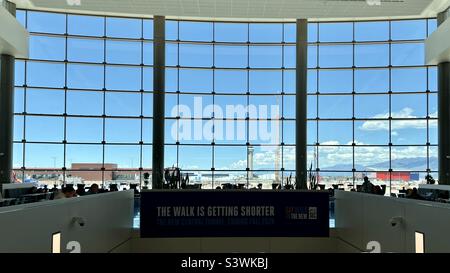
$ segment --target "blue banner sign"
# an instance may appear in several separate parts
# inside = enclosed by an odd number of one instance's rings
[[[310,191],[274,191],[256,190],[248,191],[242,190],[225,191],[227,190],[209,191],[175,190],[151,190],[141,192],[140,232],[142,238],[167,237],[314,237],[329,237],[329,197],[328,192]]]

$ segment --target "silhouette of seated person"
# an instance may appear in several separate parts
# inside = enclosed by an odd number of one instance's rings
[[[373,193],[374,191],[374,185],[370,182],[368,177],[366,175],[364,178],[364,181],[362,185],[361,184],[360,192],[367,193]]]
[[[373,194],[380,195],[384,195],[382,188],[379,186],[377,185],[373,187]]]
[[[99,192],[100,194],[99,185],[95,183],[91,185],[88,192],[89,195],[94,194],[98,194]]]
[[[443,191],[439,192],[439,193],[436,201],[441,202],[447,203],[448,202],[450,198],[450,194],[449,191]]]
[[[58,199],[71,198],[76,197],[76,192],[73,186],[71,185],[66,185],[65,187],[63,186],[61,191],[56,194],[54,198],[54,199]]]
[[[406,194],[406,198],[420,200],[425,200],[425,198],[421,196],[418,192],[417,188],[413,188],[413,189],[409,191],[409,189],[407,195]]]
[[[118,191],[118,187],[117,184],[111,184],[109,188],[110,192],[114,192]]]
[[[435,182],[434,178],[430,175],[428,175],[430,174],[426,175],[425,179],[426,179],[427,184],[434,185],[435,183]]]
[[[262,183],[260,183],[257,185],[257,189],[262,190],[262,185],[263,187]]]
[[[76,192],[78,196],[82,196],[86,195],[85,186],[84,184],[78,184],[77,186],[77,190]]]

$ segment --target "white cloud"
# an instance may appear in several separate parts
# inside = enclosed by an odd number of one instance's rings
[[[427,120],[393,120],[391,126],[391,130],[412,129],[422,129],[427,128]],[[364,131],[378,131],[382,130],[389,131],[389,121],[374,120],[363,122],[361,127],[359,128]],[[413,114],[414,110],[407,107],[397,112],[392,112],[392,117],[396,118],[413,119],[419,118]],[[389,113],[385,113],[383,114],[378,114],[372,117],[378,119],[386,119],[389,117]],[[434,120],[430,120],[430,127],[437,127],[437,122]],[[437,113],[433,113],[429,116],[433,117],[437,116]]]

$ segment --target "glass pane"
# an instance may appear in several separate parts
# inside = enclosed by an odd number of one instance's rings
[[[141,64],[141,42],[126,41],[122,41],[106,40],[106,59],[107,63],[128,64]]]
[[[138,93],[114,92],[107,92],[106,95],[105,107],[106,115],[111,116],[136,116],[134,117],[140,116],[141,112],[140,106],[141,104],[141,95]]]
[[[364,121],[355,121],[355,142],[358,145],[388,145],[389,141],[389,121],[385,120],[368,120]],[[360,165],[359,161],[355,161],[359,163]]]
[[[313,43],[318,41],[318,23],[308,23],[308,41],[309,43]]]
[[[29,59],[50,60],[57,60],[61,61],[65,60],[65,39],[56,37],[38,36],[30,35],[29,44]]]
[[[146,65],[153,65],[153,43],[143,43],[143,63]]]
[[[250,67],[255,68],[281,68],[282,64],[282,46],[250,46]]]
[[[166,40],[177,40],[178,38],[178,21],[176,21],[166,20],[165,25],[166,29],[165,32]]]
[[[296,87],[296,78],[295,71],[287,70],[285,70],[283,74],[284,92],[287,93],[295,93]],[[316,84],[317,81],[311,80],[310,76],[312,75],[308,72],[308,91],[310,87],[311,88],[310,84]]]
[[[70,14],[68,17],[68,33],[74,35],[94,36],[101,37],[104,35],[104,23],[105,19],[102,17],[90,16],[78,15],[74,15]]]
[[[215,32],[214,37],[217,42],[246,42],[248,39],[248,24],[234,23],[215,23]]]
[[[353,74],[351,70],[319,70],[319,92],[324,93],[351,93],[353,89]]]
[[[14,113],[20,113],[24,112],[24,96],[25,96],[23,88],[15,88],[14,100]]]
[[[67,91],[67,113],[73,115],[96,115],[98,116],[103,114],[103,92],[81,91]]]
[[[18,115],[14,116],[14,121],[13,127],[14,125],[13,137],[13,141],[20,141],[25,138],[24,137],[23,132],[24,134],[24,116],[16,116]]]
[[[395,171],[426,171],[427,167],[427,147],[416,147],[411,146],[407,147],[393,147],[391,152],[392,162],[392,169]]]
[[[100,143],[103,139],[103,119],[97,118],[67,118],[66,131],[67,129],[67,138],[66,136],[68,142],[75,142],[96,143]]]
[[[355,118],[387,118],[389,115],[389,95],[355,95]]]
[[[281,43],[283,39],[282,24],[274,24],[260,23],[257,23],[253,24],[249,24],[249,32],[250,42],[256,43],[260,42],[264,42]]]
[[[140,139],[141,131],[141,124],[140,119],[113,119],[109,118],[105,120],[105,138],[107,143],[139,143]]]
[[[247,112],[250,112],[247,107],[247,96],[243,95],[235,95],[231,96],[227,95],[216,95],[214,98],[214,102],[218,107],[220,109],[216,109],[215,114],[216,118],[227,117],[225,118],[232,119],[236,118],[245,119],[247,116]],[[257,116],[257,106],[253,105],[254,112],[252,110],[253,116]],[[220,111],[221,109],[221,113],[217,113]]]
[[[245,145],[247,142],[247,122],[244,120],[222,120],[218,119],[214,121],[215,130],[214,132],[215,142],[219,144],[236,144]]]
[[[142,38],[142,20],[138,19],[123,18],[107,17],[106,22],[106,34],[108,37],[129,38]]]
[[[91,39],[93,40],[84,39],[68,38],[67,45],[67,51],[68,57],[67,57],[69,61],[88,62],[103,63],[104,59],[104,42],[101,40],[97,40]]]
[[[211,92],[213,87],[213,79],[212,70],[199,70],[181,69],[179,72],[179,77],[180,91],[185,92]]]
[[[63,88],[65,84],[65,75],[64,64],[55,63],[51,63],[33,62],[27,61],[27,83],[29,86],[42,87],[48,87]]]
[[[62,168],[64,165],[64,145],[60,144],[26,144],[25,147],[26,154],[25,155],[25,166],[28,168]],[[45,157],[41,156],[45,153]]]
[[[295,43],[296,41],[296,25],[292,23],[293,24],[289,23],[291,24],[284,24],[284,42],[289,43]],[[308,34],[309,32],[310,28],[309,30],[308,28]]]
[[[57,90],[33,89],[27,89],[27,103],[26,107],[27,107],[26,111],[29,113],[44,114],[64,114],[64,107],[65,95],[63,91]]]
[[[355,72],[355,91],[359,93],[371,93],[375,92],[379,93],[384,92],[384,93],[389,91],[389,70],[387,69],[358,70],[358,68]]]
[[[353,143],[353,125],[351,121],[319,121],[319,143],[322,145],[343,145],[343,144],[347,145]]]
[[[80,88],[83,89],[102,89],[104,84],[104,70],[103,66],[99,65],[91,65],[71,64],[67,64],[67,81],[68,87],[76,89]]]
[[[214,157],[214,167],[218,170],[245,170],[247,167],[247,147],[243,146],[242,147],[238,146],[233,147],[231,146],[215,146]]]
[[[20,168],[24,166],[23,163],[23,144],[13,144],[13,168]],[[19,172],[16,172],[16,173],[20,180],[21,172],[19,175]]]
[[[66,15],[61,13],[52,13],[42,12],[28,11],[28,31],[33,32],[49,33],[60,34],[64,34],[66,30]]]
[[[428,90],[433,91],[437,91],[437,81],[438,83],[437,74],[437,68],[435,67],[429,67],[428,70]]]
[[[371,147],[367,147],[355,146],[355,169],[358,171],[365,171],[372,170],[381,171],[385,171],[389,169],[389,147],[377,147],[379,146]]]
[[[282,89],[282,75],[281,71],[265,71],[251,70],[249,77],[249,84],[250,84],[249,88],[251,93],[281,93]]]
[[[353,100],[352,96],[319,96],[319,118],[352,118],[353,114]]]
[[[413,43],[409,44],[392,44],[392,59],[391,61],[393,66],[415,66],[424,65],[425,59],[425,47],[423,43]]]
[[[404,91],[417,92],[425,92],[427,88],[427,74],[425,68],[416,68],[412,69],[392,69],[392,91],[396,91],[400,92]]]
[[[214,88],[215,92],[232,93],[244,93],[248,91],[247,82],[247,76],[248,72],[241,70],[215,70],[214,81]],[[234,79],[231,82],[230,79]]]
[[[217,67],[234,68],[246,68],[248,65],[247,61],[248,57],[248,51],[247,46],[224,46],[217,45],[215,48],[215,61],[214,65]]]
[[[154,23],[152,19],[144,19],[143,22],[143,37],[144,39],[148,39],[152,40],[154,38],[153,35]]]
[[[15,77],[14,75],[15,81],[15,86],[22,86],[25,82],[25,62],[23,61],[16,60],[15,63]]]
[[[283,56],[284,54],[283,66],[287,68],[296,68],[296,47],[294,46],[284,46],[283,49],[284,51]],[[309,61],[308,62],[309,64]]]
[[[319,23],[319,41],[322,42],[338,42],[353,41],[353,23]]]
[[[118,168],[131,168],[136,169],[140,167],[140,145],[105,145],[105,163],[113,164],[117,164]]]
[[[205,22],[186,22],[180,21],[179,24],[179,33],[180,37],[179,39],[183,41],[212,41],[213,39],[213,23]]]
[[[355,65],[358,67],[378,67],[389,66],[389,44],[378,44],[376,45],[357,45],[355,48]]]
[[[426,103],[427,99],[426,94],[416,94],[412,95],[406,94],[400,95],[392,95],[392,103],[391,101],[392,109],[392,117],[395,118],[416,118],[414,117],[425,118],[427,115],[427,107]]]
[[[179,145],[179,167],[184,170],[210,170],[212,166],[212,146],[191,146]]]
[[[61,117],[56,117],[34,116],[26,116],[26,141],[47,142],[62,142],[64,135],[64,119]]]
[[[355,40],[358,41],[388,41],[389,39],[389,22],[356,22],[355,25]]]
[[[213,114],[213,109],[212,105],[213,103],[213,99],[212,95],[206,95],[202,96],[198,95],[180,95],[179,100],[180,110],[182,108],[184,117],[188,117],[183,109],[187,109],[191,113],[191,117],[198,118],[211,118]]]
[[[353,167],[353,147],[333,146],[324,147],[323,145],[318,148],[318,156],[319,168],[323,171],[334,171],[336,172],[331,172],[324,174],[329,176],[336,177],[342,176],[343,175],[335,171],[348,171],[346,172],[352,171]]]
[[[404,119],[406,120],[392,120],[391,125],[391,129],[392,143],[395,145],[425,145],[427,142],[427,124],[425,120]]]
[[[166,53],[165,51],[166,57],[166,66],[174,66],[178,65],[178,44],[168,43],[166,43]]]
[[[343,45],[328,45],[326,46],[319,46],[319,66],[324,68],[343,67],[353,67],[353,46]]]
[[[180,64],[181,66],[192,67],[211,67],[213,64],[213,49],[211,45],[203,45],[183,44],[179,44]]]
[[[77,164],[82,163],[98,164],[98,167],[101,168],[103,160],[103,149],[102,145],[88,145],[70,144],[66,146],[66,158],[67,162],[66,163],[67,167],[72,168],[73,164]],[[77,175],[72,174],[72,177],[75,177]],[[88,167],[91,168],[91,166]]]
[[[401,20],[399,21],[392,21],[391,26],[392,30],[392,40],[405,40],[426,39],[427,20]]]
[[[138,67],[109,66],[108,66],[106,68],[106,88],[109,90],[134,91],[139,91],[141,88],[141,69]]]

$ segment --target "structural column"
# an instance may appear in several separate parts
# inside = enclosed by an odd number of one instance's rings
[[[439,172],[439,184],[450,184],[450,62],[444,62],[439,64],[438,65],[438,150]],[[438,25],[441,25],[446,19],[448,13],[444,12],[438,15]]]
[[[307,47],[308,49],[307,40],[307,19],[298,19],[296,22],[297,35],[296,42],[296,189],[307,189],[307,172],[306,168],[307,164]]]
[[[14,92],[14,72],[15,58],[14,56],[2,54],[0,57],[0,184],[5,183],[11,183],[13,152],[13,122]],[[16,13],[16,8],[15,4],[4,0],[4,6],[14,17]]]
[[[152,189],[161,189],[164,182],[164,134],[165,122],[164,118],[165,108],[165,16],[154,16],[154,51],[153,49],[154,56],[153,79],[154,90],[153,99],[153,131],[152,172]]]

